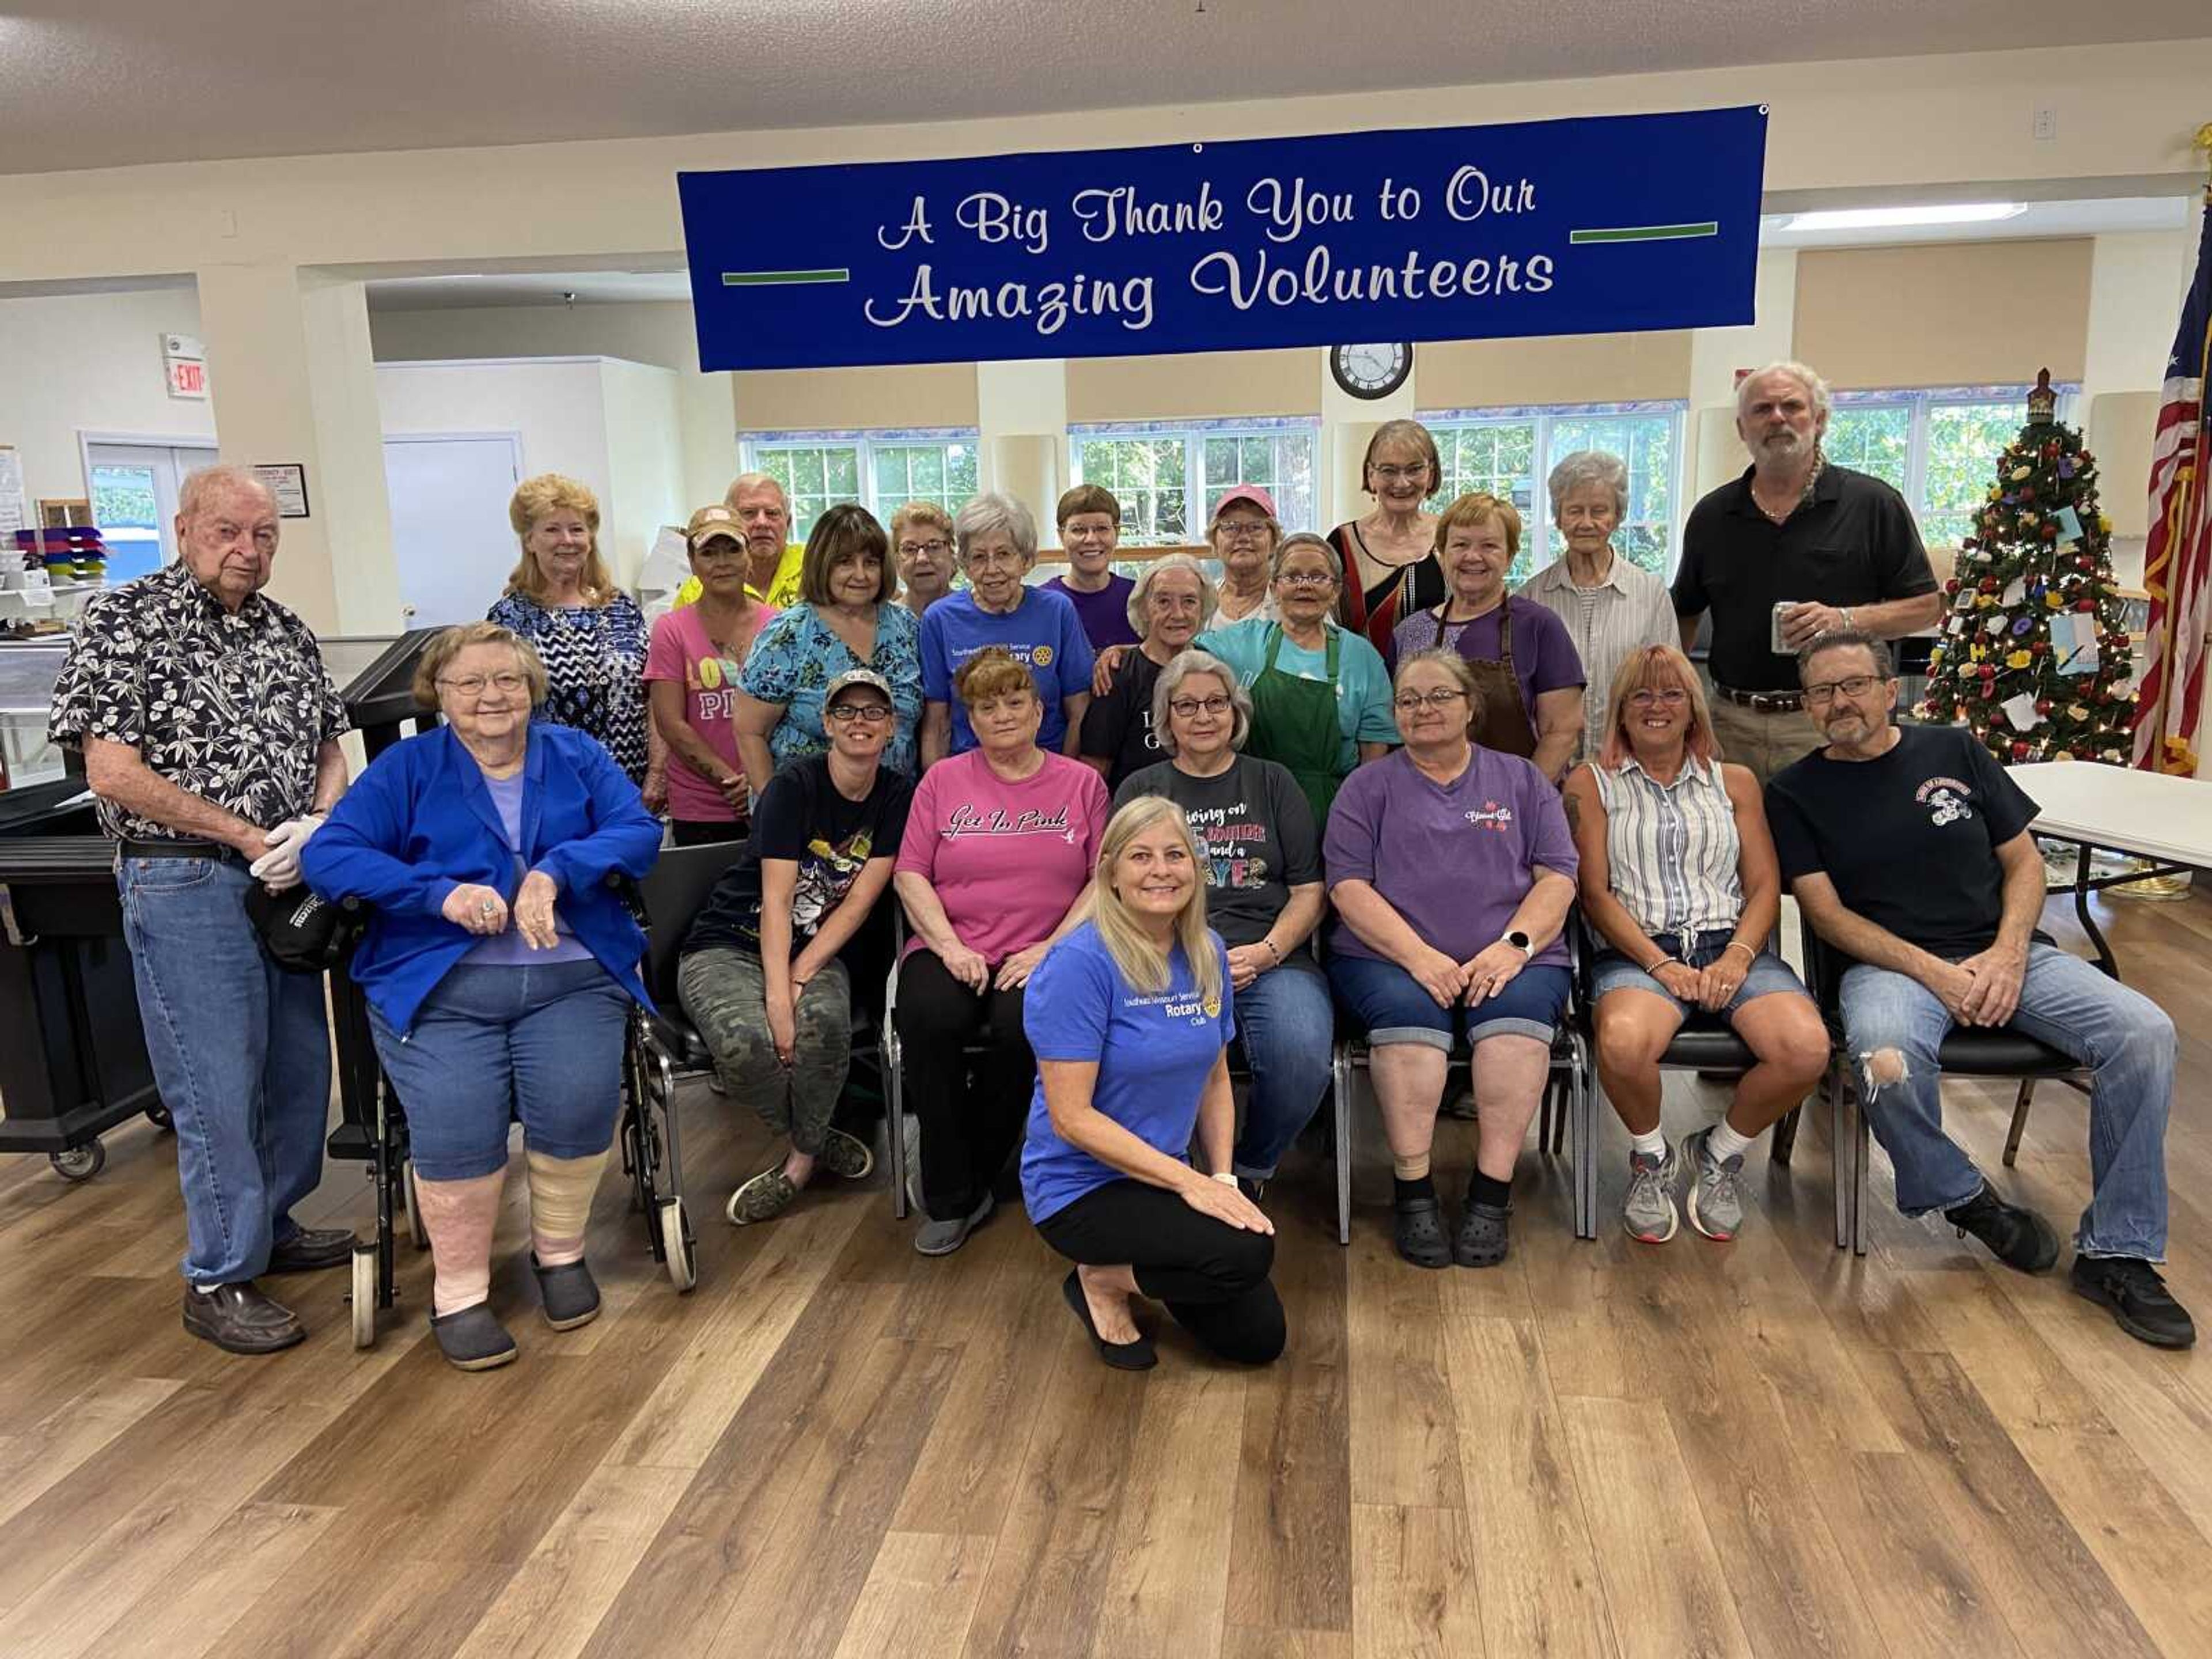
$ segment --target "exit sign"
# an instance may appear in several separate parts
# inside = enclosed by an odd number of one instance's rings
[[[174,398],[204,400],[209,398],[204,346],[197,337],[176,333],[166,333],[161,337],[168,395]]]

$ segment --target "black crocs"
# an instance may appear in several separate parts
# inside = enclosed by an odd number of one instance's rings
[[[532,1254],[532,1264],[540,1291],[545,1320],[555,1330],[567,1330],[587,1323],[597,1316],[601,1308],[600,1294],[586,1262],[583,1259],[551,1267],[542,1267]]]
[[[1395,1247],[1402,1258],[1418,1267],[1441,1269],[1452,1265],[1452,1250],[1446,1238],[1439,1201],[1432,1196],[1398,1200],[1395,1204]]]
[[[447,1315],[432,1315],[430,1325],[444,1358],[456,1368],[469,1371],[485,1370],[504,1365],[516,1358],[517,1345],[490,1310],[488,1302],[476,1304]]]

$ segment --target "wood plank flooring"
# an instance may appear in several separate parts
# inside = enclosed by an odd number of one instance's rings
[[[1515,1255],[1497,1272],[1419,1273],[1390,1251],[1379,1131],[1365,1119],[1352,1246],[1335,1244],[1327,1168],[1300,1153],[1273,1198],[1292,1348],[1279,1366],[1249,1374],[1206,1364],[1170,1328],[1158,1370],[1134,1377],[1098,1365],[1059,1298],[1063,1267],[1012,1211],[943,1261],[916,1257],[878,1178],[859,1188],[817,1192],[771,1226],[729,1229],[720,1202],[766,1155],[759,1129],[696,1083],[682,1097],[702,1284],[682,1298],[656,1275],[613,1176],[593,1215],[592,1253],[609,1311],[591,1328],[556,1335],[536,1317],[519,1182],[509,1198],[494,1289],[525,1350],[514,1367],[471,1377],[442,1365],[423,1326],[428,1258],[402,1250],[403,1306],[368,1353],[350,1347],[343,1273],[281,1282],[315,1334],[277,1359],[230,1359],[181,1334],[173,1262],[182,1238],[171,1140],[142,1124],[114,1134],[105,1173],[73,1188],[28,1158],[0,1169],[0,1648],[8,1659],[635,1655],[1172,1656],[1341,1659],[1395,1656],[2196,1656],[2212,1651],[2212,1350],[2175,1356],[2132,1343],[2063,1282],[2011,1276],[1942,1227],[1897,1216],[1879,1153],[1863,1261],[1832,1249],[1826,1124],[1808,1122],[1793,1170],[1750,1158],[1754,1216],[1737,1243],[1636,1247],[1617,1228],[1626,1139],[1607,1115],[1598,1241],[1572,1240],[1567,1173],[1529,1150],[1521,1164]],[[2106,910],[2129,980],[2166,1005],[2182,1031],[2182,1081],[2169,1137],[2175,1290],[2206,1321],[2212,1308],[2212,897]],[[2010,1188],[2068,1230],[2087,1186],[2082,1103],[2055,1087],[2039,1098]],[[1956,1083],[1950,1119],[1985,1167],[1997,1170],[2009,1091]],[[357,1167],[332,1165],[309,1218],[367,1219],[368,1190]],[[1668,1081],[1671,1133],[1711,1114],[1720,1096],[1688,1078]],[[1455,1182],[1472,1154],[1467,1125],[1443,1132],[1438,1164]]]

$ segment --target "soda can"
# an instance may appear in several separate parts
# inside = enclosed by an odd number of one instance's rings
[[[1785,642],[1784,632],[1784,614],[1802,602],[1796,600],[1784,600],[1775,603],[1771,620],[1771,649],[1777,654],[1790,654],[1790,648]]]

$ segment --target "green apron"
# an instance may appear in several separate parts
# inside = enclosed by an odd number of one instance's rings
[[[1246,752],[1279,763],[1290,771],[1313,806],[1317,831],[1326,824],[1329,808],[1342,781],[1342,737],[1336,705],[1340,655],[1340,630],[1324,625],[1326,682],[1308,680],[1277,669],[1278,654],[1285,636],[1279,626],[1271,627],[1263,666],[1249,688],[1254,708]]]

